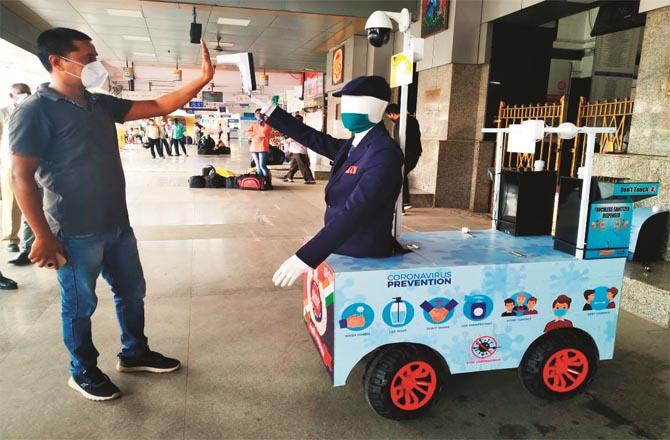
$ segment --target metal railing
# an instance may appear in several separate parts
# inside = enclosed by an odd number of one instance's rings
[[[554,133],[547,134],[537,145],[535,153],[511,153],[507,152],[508,134],[505,132],[503,142],[503,168],[523,170],[532,170],[536,159],[545,161],[546,169],[560,171],[562,140]],[[565,121],[566,108],[564,96],[558,103],[549,103],[524,106],[509,106],[500,101],[497,122],[497,128],[506,128],[513,124],[519,124],[525,120],[544,120],[547,126],[556,127]]]
[[[588,102],[584,97],[580,97],[576,126],[581,127],[609,127],[617,129],[614,134],[598,134],[596,140],[596,152],[603,153],[625,153],[627,149],[628,138],[634,106],[634,99],[630,98],[620,100]],[[574,141],[572,152],[572,161],[570,171],[571,176],[576,176],[578,167],[583,166],[585,160],[586,138],[583,134],[578,134]]]

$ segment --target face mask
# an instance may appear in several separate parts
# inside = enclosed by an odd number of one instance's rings
[[[376,124],[370,121],[367,114],[355,113],[342,113],[342,122],[345,128],[355,134],[365,131],[375,126]]]
[[[67,74],[80,78],[83,86],[88,89],[93,88],[98,88],[102,86],[108,77],[108,73],[101,61],[94,61],[85,65],[69,59],[65,57],[60,57],[66,60],[82,66],[81,76],[78,76],[66,71]]]
[[[28,94],[24,93],[20,93],[15,96],[15,100],[16,104],[19,104],[26,100],[29,96]]]
[[[555,311],[554,309],[554,314],[558,317],[562,317],[566,315],[568,310],[566,309],[556,309]]]

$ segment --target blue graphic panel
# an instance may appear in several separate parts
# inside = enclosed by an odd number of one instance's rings
[[[427,345],[442,354],[453,374],[505,368],[516,368],[530,344],[545,333],[561,328],[577,327],[592,335],[602,360],[612,357],[625,259],[579,260],[570,255],[552,250],[551,237],[513,237],[497,231],[478,231],[468,240],[459,232],[422,233],[410,235],[411,241],[419,243],[420,250],[408,256],[389,259],[358,259],[336,256],[328,259],[335,272],[334,314],[342,321],[335,329],[334,385],[343,385],[352,369],[365,355],[386,344],[409,342]]]

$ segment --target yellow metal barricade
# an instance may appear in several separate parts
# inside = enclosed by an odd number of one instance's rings
[[[620,100],[588,102],[584,97],[580,97],[580,101],[576,125],[592,127],[611,127],[616,128],[615,134],[598,134],[596,140],[596,152],[605,153],[626,153],[628,138],[634,106],[634,99],[630,98]],[[575,140],[572,152],[571,175],[575,176],[579,167],[583,165],[585,157],[586,136],[579,133]]]
[[[549,103],[524,106],[507,106],[504,102],[500,101],[497,123],[498,128],[505,128],[513,124],[518,124],[526,120],[544,120],[547,126],[557,126],[564,122],[566,109],[564,96],[558,103]],[[548,134],[538,143],[535,154],[513,153],[507,153],[508,135],[505,133],[503,148],[503,167],[509,169],[532,170],[535,160],[544,160],[546,169],[558,171],[560,170],[562,140],[555,134]]]

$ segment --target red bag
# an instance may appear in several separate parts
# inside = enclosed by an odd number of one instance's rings
[[[252,174],[246,174],[238,177],[237,180],[237,186],[239,189],[252,190],[262,191],[263,190],[269,189],[265,178]]]

